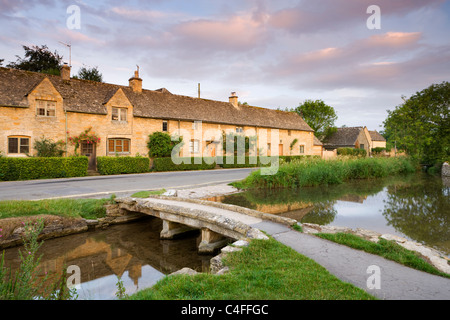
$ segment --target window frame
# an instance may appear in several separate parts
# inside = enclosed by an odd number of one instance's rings
[[[107,139],[107,153],[110,154],[130,154],[131,152],[131,139],[125,138],[111,138]],[[127,142],[128,151],[124,151],[124,148],[126,144],[123,142]],[[111,151],[111,142],[113,142],[113,151]],[[123,150],[121,151],[117,151],[117,150],[119,146]],[[118,143],[120,140],[120,146]]]
[[[200,153],[200,140],[196,139],[193,139],[189,141],[189,150],[190,154],[196,154]],[[196,147],[197,145],[197,149]]]
[[[111,120],[112,122],[116,122],[123,123],[128,122],[128,108],[118,107],[112,107]],[[115,110],[117,113],[117,115],[116,116],[115,114]],[[118,119],[114,119],[115,115],[117,118]],[[126,118],[124,119],[123,120],[123,115]],[[123,112],[124,110],[124,114]]]
[[[169,122],[167,120],[163,120],[162,123],[162,132],[169,132]]]
[[[9,136],[7,137],[8,141],[7,150],[8,150],[8,154],[15,155],[19,155],[23,154],[24,155],[29,154],[30,150],[30,143],[31,137],[25,136]],[[17,147],[17,152],[11,152],[11,146],[10,139],[17,139],[17,144],[16,149]],[[26,152],[22,152],[22,148],[24,148],[24,147],[28,148]],[[27,144],[22,144],[22,140],[27,140]]]
[[[301,154],[305,154],[305,145],[299,145],[299,153]]]
[[[56,101],[52,100],[36,99],[36,115],[37,117],[46,118],[56,118]],[[50,111],[53,111],[53,115],[50,115]],[[45,114],[40,114],[42,109],[44,113]],[[40,104],[44,104],[43,106]],[[49,105],[52,104],[52,106]]]

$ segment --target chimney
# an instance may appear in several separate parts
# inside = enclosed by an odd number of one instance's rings
[[[133,77],[129,79],[129,85],[131,89],[132,87],[133,92],[141,93],[142,91],[142,80],[139,76],[139,66],[138,68],[135,72]]]
[[[71,68],[67,63],[64,63],[64,64],[61,69],[61,78],[68,81],[70,80]]]
[[[230,98],[229,96],[229,101],[236,109],[238,106],[238,95],[237,97],[236,92],[232,92]]]

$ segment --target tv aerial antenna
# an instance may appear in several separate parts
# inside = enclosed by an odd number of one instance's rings
[[[69,48],[69,66],[72,67],[71,60],[71,46],[72,48],[71,44],[67,44],[60,41],[58,42],[64,45]]]

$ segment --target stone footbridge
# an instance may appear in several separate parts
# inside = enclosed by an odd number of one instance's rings
[[[233,205],[224,204],[210,201],[194,199],[187,199],[163,196],[152,196],[148,198],[119,198],[115,200],[117,204],[107,207],[107,216],[138,216],[143,214],[153,216],[163,220],[163,228],[160,234],[161,239],[171,239],[183,233],[196,229],[201,230],[201,241],[199,245],[199,253],[209,254],[215,250],[226,245],[230,238],[235,240],[256,239],[268,238],[256,227],[262,223],[269,221],[291,226],[298,222],[295,220],[277,216]]]

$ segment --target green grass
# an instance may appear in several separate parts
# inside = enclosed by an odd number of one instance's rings
[[[352,179],[368,179],[386,177],[397,174],[411,173],[416,171],[416,167],[413,161],[409,158],[404,157],[390,158],[358,158],[338,157],[337,159],[329,160],[310,158],[301,159],[281,164],[275,175],[263,175],[261,170],[254,171],[244,180],[233,183],[233,186],[241,189],[262,188],[270,189],[273,188],[294,188],[333,184],[339,184]]]
[[[18,217],[40,215],[57,215],[66,217],[92,219],[97,219],[106,215],[106,211],[103,206],[109,202],[109,199],[53,199],[51,200],[29,201],[0,201],[0,219]]]
[[[133,194],[131,197],[138,198],[146,198],[150,196],[151,195],[160,195],[166,192],[166,190],[165,189],[161,189],[159,190],[145,191],[141,191]]]
[[[232,253],[227,256],[225,262],[230,267],[231,272],[221,276],[206,274],[200,274],[193,276],[177,275],[164,278],[151,288],[142,290],[130,296],[129,299],[136,300],[239,300],[278,300],[368,300],[376,299],[363,290],[352,285],[341,281],[315,262],[273,239],[268,240],[253,240],[248,247],[239,252]]]
[[[371,242],[355,235],[343,233],[330,234],[319,233],[315,235],[328,240],[370,253],[375,254],[415,269],[433,274],[448,278],[450,278],[450,274],[443,273],[420,257],[418,253],[406,249],[399,245],[393,241],[389,241],[381,238],[378,243]]]

